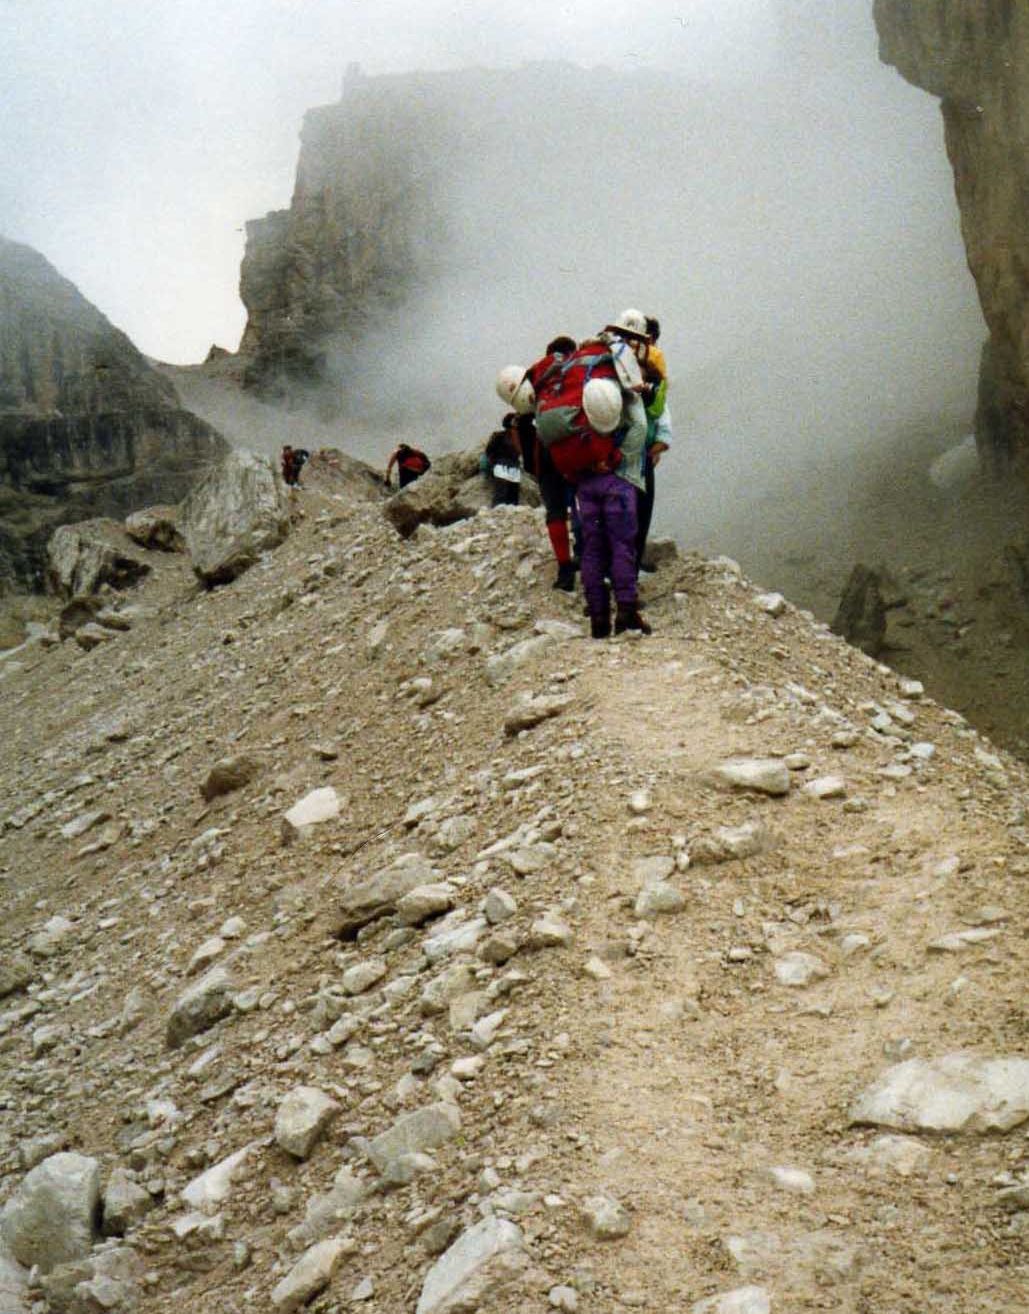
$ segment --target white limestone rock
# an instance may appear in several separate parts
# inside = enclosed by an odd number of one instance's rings
[[[28,1268],[36,1265],[44,1274],[61,1264],[76,1260],[88,1254],[97,1238],[100,1208],[100,1166],[97,1160],[75,1153],[59,1153],[46,1159],[29,1172],[14,1195],[7,1203],[0,1218],[0,1238],[16,1261]]]
[[[287,1153],[299,1160],[306,1160],[317,1142],[340,1109],[339,1103],[316,1087],[300,1086],[289,1092],[280,1105],[276,1117],[274,1133],[277,1144]]]
[[[630,1217],[628,1211],[615,1199],[607,1195],[601,1194],[586,1198],[582,1207],[582,1216],[588,1231],[596,1240],[614,1240],[626,1236],[630,1229]]]
[[[251,1143],[224,1159],[193,1179],[181,1192],[182,1197],[191,1208],[209,1217],[217,1213],[218,1209],[230,1196],[236,1179],[255,1146]]]
[[[772,796],[783,796],[789,793],[791,783],[789,770],[781,759],[751,759],[729,759],[713,769],[712,776],[716,782],[735,789],[761,793]]]
[[[391,1127],[366,1143],[365,1150],[367,1156],[381,1175],[387,1175],[395,1162],[403,1155],[426,1153],[452,1140],[461,1130],[461,1116],[457,1106],[443,1101],[413,1111],[400,1117]]]
[[[973,1133],[1006,1132],[1029,1120],[1029,1058],[981,1058],[972,1054],[954,1053],[934,1059],[911,1059],[890,1068],[852,1104],[849,1115],[851,1123],[889,1127],[902,1132]]]
[[[769,1294],[764,1288],[756,1286],[746,1286],[696,1302],[691,1308],[691,1314],[771,1314],[771,1302]]]
[[[453,1314],[487,1307],[487,1301],[521,1272],[527,1262],[521,1229],[511,1221],[495,1217],[486,1217],[460,1235],[427,1272],[415,1314]]]
[[[318,1242],[306,1251],[281,1281],[276,1285],[271,1294],[272,1305],[279,1314],[289,1314],[307,1304],[317,1295],[326,1288],[352,1246],[343,1239],[337,1237]]]
[[[296,803],[284,814],[282,822],[282,837],[284,843],[289,844],[309,834],[313,828],[327,821],[337,818],[341,811],[341,800],[336,790],[331,785],[310,792]]]

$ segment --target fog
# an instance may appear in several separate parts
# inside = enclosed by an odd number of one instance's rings
[[[501,410],[491,384],[500,365],[529,363],[558,331],[584,337],[630,305],[660,316],[677,440],[661,467],[655,526],[690,546],[739,552],[749,565],[768,557],[758,519],[782,549],[784,521],[820,533],[839,531],[858,482],[902,443],[924,449],[926,463],[970,431],[984,327],[966,262],[937,106],[870,57],[859,60],[847,44],[825,47],[825,63],[812,62],[812,46],[743,86],[656,73],[593,78],[544,67],[523,70],[517,92],[498,91],[492,120],[468,130],[473,149],[454,162],[441,205],[449,219],[448,238],[427,266],[423,286],[404,309],[334,358],[346,411],[340,430],[342,446],[375,460],[400,436],[435,451],[470,445],[494,428]]]
[[[501,414],[491,383],[500,365],[530,362],[557,331],[583,337],[630,304],[661,317],[677,439],[661,467],[655,526],[688,544],[761,558],[763,535],[782,540],[782,523],[836,533],[857,481],[903,443],[924,448],[926,464],[969,431],[983,326],[965,259],[937,104],[878,62],[870,0],[647,0],[604,21],[585,3],[478,4],[465,19],[440,0],[415,5],[229,0],[221,4],[1,0],[0,55],[6,68],[0,146],[10,164],[0,181],[0,230],[38,247],[150,355],[198,361],[213,339],[233,347],[243,319],[235,292],[244,220],[289,203],[303,110],[338,99],[342,69],[356,59],[369,75],[414,69],[517,68],[542,56],[569,61],[565,71],[527,66],[489,110],[467,120],[436,200],[447,238],[432,249],[401,313],[383,318],[358,346],[337,344],[331,393],[279,412],[192,379],[186,397],[239,440],[273,449],[283,441],[336,444],[379,463],[400,436],[438,452],[482,440]]]

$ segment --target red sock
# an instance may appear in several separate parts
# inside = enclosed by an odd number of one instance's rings
[[[547,529],[557,563],[561,565],[568,564],[571,560],[571,554],[567,521],[563,519],[547,522]]]

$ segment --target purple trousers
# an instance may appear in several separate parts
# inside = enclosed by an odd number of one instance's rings
[[[632,604],[637,601],[637,583],[635,542],[637,529],[637,489],[626,481],[613,474],[592,474],[582,478],[576,487],[582,530],[581,573],[582,586],[591,615],[607,614],[610,603],[604,580],[610,578],[616,602]]]

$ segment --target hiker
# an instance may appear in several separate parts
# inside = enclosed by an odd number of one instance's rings
[[[486,466],[493,482],[492,506],[519,505],[522,473],[522,447],[518,431],[518,414],[510,412],[503,417],[501,427],[490,436],[485,449]]]
[[[389,458],[384,477],[384,483],[389,487],[394,463],[398,468],[398,485],[401,490],[428,471],[431,467],[431,461],[425,453],[405,443],[400,443]]]
[[[546,528],[558,569],[552,588],[573,592],[578,563],[573,555],[568,526],[569,513],[574,507],[574,492],[569,484],[556,469],[545,446],[539,442],[534,422],[530,418],[528,426],[519,425],[523,446],[523,465],[536,478],[544,508]],[[527,369],[526,376],[536,394],[542,381],[576,349],[577,343],[569,335],[560,335],[547,344],[544,356]],[[531,428],[531,438],[527,441],[526,428]]]
[[[610,579],[617,606],[614,631],[652,632],[638,608],[635,550],[637,526],[636,492],[645,486],[643,471],[647,422],[641,395],[645,386],[640,360],[645,356],[647,341],[645,318],[638,310],[628,310],[540,377],[535,411],[538,436],[558,473],[575,485],[582,528],[581,576],[594,638],[604,638],[612,633],[609,591],[604,579]]]
[[[636,548],[637,570],[643,573],[653,573],[653,568],[645,561],[645,553],[655,502],[655,471],[662,454],[669,449],[671,434],[671,418],[667,403],[668,379],[667,366],[663,352],[657,345],[660,334],[660,323],[656,317],[647,316],[645,322],[649,341],[645,358],[642,365],[646,388],[644,398],[647,421],[646,460],[644,471],[644,488],[639,494],[637,506],[637,535]]]
[[[281,468],[284,481],[288,486],[292,487],[298,484],[301,472],[310,457],[310,453],[305,449],[295,449],[288,444],[282,448],[281,461]]]

